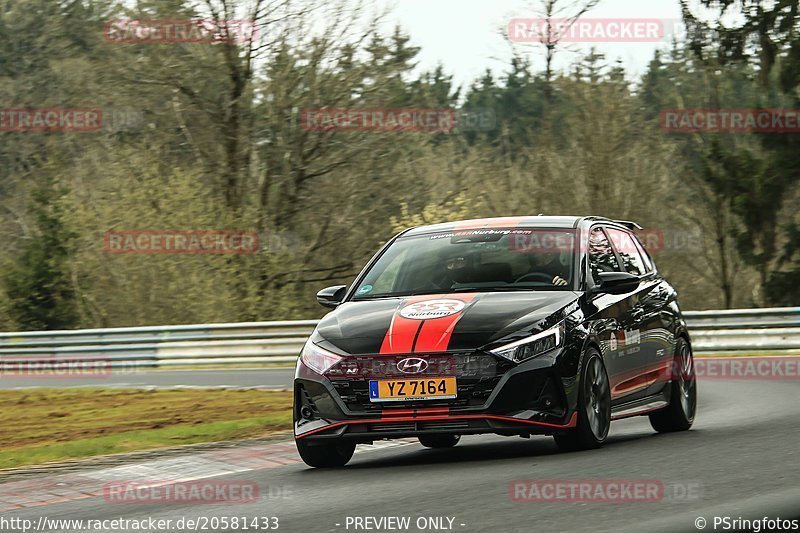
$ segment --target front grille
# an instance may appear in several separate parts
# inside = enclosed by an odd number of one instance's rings
[[[406,432],[411,433],[421,431],[437,431],[458,433],[467,430],[484,428],[488,427],[486,420],[473,420],[471,421],[439,421],[403,423],[397,423],[385,422],[368,424],[364,426],[353,426],[353,430],[357,433],[365,430],[371,433],[376,433],[383,432],[387,433],[394,432]]]
[[[461,354],[449,353],[443,354],[427,355],[423,354],[358,356],[346,358],[343,368],[334,369],[334,374],[329,376],[337,392],[350,410],[362,412],[379,412],[385,407],[435,407],[440,406],[455,407],[479,406],[484,404],[502,377],[513,365],[488,354],[476,353]],[[374,403],[369,400],[369,381],[376,379],[410,379],[453,375],[457,378],[457,398],[453,399],[404,402]],[[425,359],[429,364],[425,372],[415,374],[404,374],[397,371],[396,363],[408,357]],[[346,377],[349,369],[351,373],[351,377]]]
[[[418,425],[420,430],[429,430],[433,429],[442,430],[454,430],[452,431],[467,429],[471,425],[466,421],[436,421],[432,422],[420,422]]]
[[[312,398],[309,394],[305,387],[302,384],[298,386],[298,391],[300,395],[300,403],[299,401],[301,407],[306,405],[310,407],[315,416],[319,417],[319,410],[316,405]]]
[[[413,423],[381,423],[379,424],[373,424],[369,425],[369,430],[374,432],[387,431],[385,432],[402,431],[408,431],[412,432],[416,430],[416,425]]]

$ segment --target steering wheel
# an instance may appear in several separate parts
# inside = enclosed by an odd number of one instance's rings
[[[541,281],[548,284],[552,284],[553,279],[550,275],[538,272],[529,272],[516,279],[514,283],[518,283],[522,281],[527,278],[536,278],[537,281]]]

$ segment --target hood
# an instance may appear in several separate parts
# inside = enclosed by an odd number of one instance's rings
[[[327,348],[351,354],[394,354],[444,352],[450,350],[474,350],[512,334],[535,329],[538,323],[560,311],[579,297],[579,293],[568,291],[542,291],[534,292],[457,293],[346,302],[324,317],[318,325],[314,341]]]

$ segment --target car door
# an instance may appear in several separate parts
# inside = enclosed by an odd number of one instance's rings
[[[624,383],[636,374],[636,366],[630,360],[620,356],[620,343],[629,313],[627,295],[601,293],[591,297],[591,306],[597,310],[590,318],[595,336],[599,341],[611,388],[612,405],[626,401],[628,393],[624,390]],[[620,262],[604,229],[600,226],[595,226],[590,230],[588,239],[586,272],[584,276],[587,289],[600,284],[599,273],[604,272],[622,272]]]
[[[677,292],[658,272],[653,261],[639,240],[635,238],[635,244],[644,264],[647,275],[651,275],[656,283],[654,288],[648,292],[642,300],[642,304],[647,318],[648,342],[652,344],[655,356],[651,364],[662,370],[648,392],[652,394],[659,392],[671,377],[672,363],[676,339],[674,334],[675,328],[675,314],[670,308],[670,303],[676,300]]]
[[[641,280],[638,289],[626,296],[622,320],[624,327],[620,338],[618,357],[625,359],[631,371],[630,377],[621,384],[620,391],[630,394],[632,398],[650,394],[652,386],[660,380],[664,370],[660,365],[666,360],[663,342],[663,330],[661,326],[661,309],[663,300],[660,296],[659,288],[661,281],[651,267],[649,270],[642,257],[633,234],[628,231],[609,227],[606,231],[618,257],[623,271],[639,276]]]

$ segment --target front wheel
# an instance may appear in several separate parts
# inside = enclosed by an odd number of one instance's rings
[[[696,376],[691,347],[684,338],[679,338],[676,347],[671,376],[669,406],[653,413],[649,417],[652,427],[659,432],[671,432],[688,430],[692,425],[695,417],[697,397]]]
[[[437,449],[438,448],[452,448],[460,441],[460,435],[424,435],[419,437],[419,441],[424,447]]]
[[[593,349],[589,349],[585,354],[585,361],[581,378],[578,402],[578,419],[576,428],[553,436],[559,448],[565,451],[574,451],[598,448],[604,444],[609,431],[611,419],[611,409],[610,386],[607,373],[599,353]]]
[[[300,456],[305,463],[309,466],[319,468],[341,467],[347,464],[354,454],[356,443],[325,442],[310,444],[302,440],[296,440],[295,441]]]

